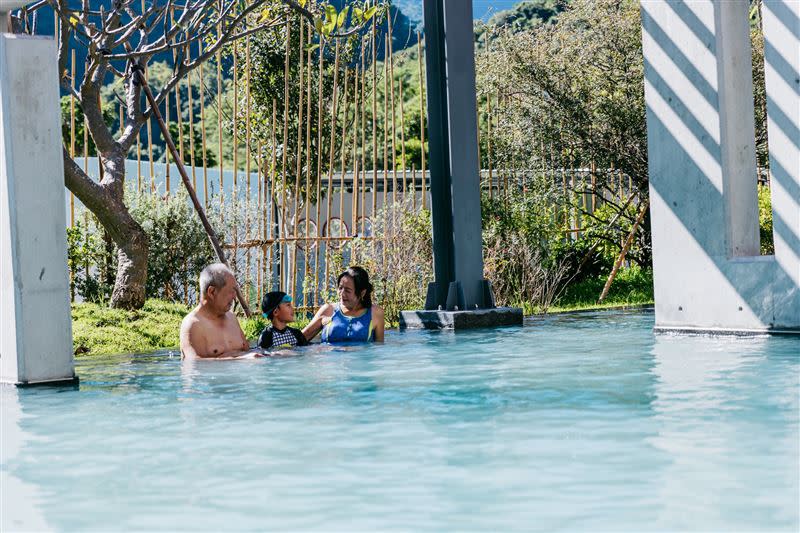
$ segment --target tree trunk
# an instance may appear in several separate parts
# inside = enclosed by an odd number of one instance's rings
[[[65,177],[65,184],[97,218],[118,248],[118,263],[115,284],[110,304],[113,308],[138,309],[144,305],[149,249],[149,238],[142,228],[131,215],[124,201],[124,154],[120,149],[113,154],[102,158],[104,173],[102,182],[98,183],[88,177],[78,165],[64,151]]]

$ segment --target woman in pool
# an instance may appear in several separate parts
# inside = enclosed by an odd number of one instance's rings
[[[372,304],[371,297],[373,288],[369,281],[368,274],[364,269],[354,265],[339,275],[337,282],[339,302],[335,304],[326,304],[321,307],[312,320],[303,330],[303,333],[310,341],[322,330],[322,342],[330,343],[384,341],[384,311],[378,306]]]

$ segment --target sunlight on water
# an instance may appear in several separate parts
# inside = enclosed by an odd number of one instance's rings
[[[453,333],[424,332],[390,333],[384,346],[312,347],[292,357],[185,365],[170,355],[125,356],[79,361],[80,389],[2,389],[2,529],[114,530],[389,529],[467,529],[798,530],[800,494],[800,341],[795,337],[712,338],[653,335],[651,312],[607,312],[555,316],[527,322],[525,327]]]

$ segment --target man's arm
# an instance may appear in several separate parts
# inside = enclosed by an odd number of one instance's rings
[[[198,333],[196,331],[197,319],[191,315],[187,315],[182,321],[180,333],[180,345],[181,355],[183,359],[194,359],[203,357],[198,351],[200,341]]]

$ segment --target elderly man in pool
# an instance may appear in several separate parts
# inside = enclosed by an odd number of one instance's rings
[[[236,296],[236,280],[228,267],[221,263],[215,263],[205,267],[199,276],[200,294],[200,304],[183,319],[180,332],[180,346],[182,359],[227,359],[260,355],[256,352],[251,352],[249,344],[234,313],[229,309]]]

